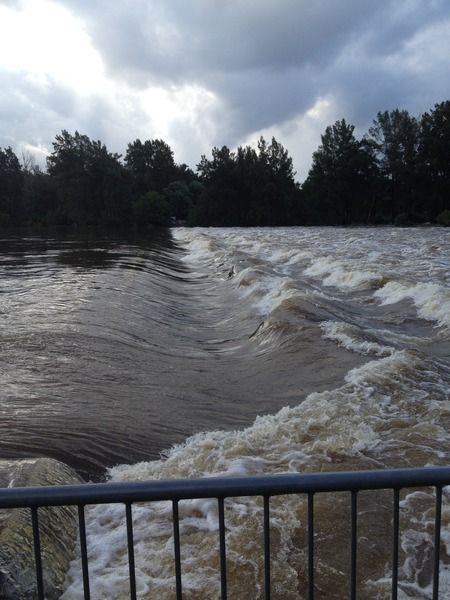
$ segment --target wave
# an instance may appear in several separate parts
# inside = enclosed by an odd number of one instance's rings
[[[212,431],[195,435],[173,448],[160,460],[116,467],[109,471],[111,481],[126,481],[217,476],[245,476],[271,473],[300,472],[436,464],[444,464],[450,459],[447,445],[450,410],[448,390],[431,365],[418,356],[404,351],[394,351],[389,355],[349,371],[343,386],[330,391],[312,394],[296,407],[286,407],[275,414],[258,417],[250,428],[234,432]],[[186,598],[219,598],[218,535],[217,504],[213,499],[180,502],[180,526],[182,545],[183,588]],[[263,597],[262,502],[256,498],[226,499],[227,559],[230,596],[242,598]],[[141,597],[171,598],[174,594],[171,505],[161,502],[136,507],[134,513],[138,589]],[[271,500],[273,598],[306,598],[305,550],[306,500],[298,495]],[[128,566],[123,507],[100,506],[87,510],[88,542],[94,597],[123,598],[127,589]],[[344,517],[349,498],[339,495],[317,498],[316,515],[320,535],[317,546],[320,584],[327,598],[343,598],[349,573],[336,571],[336,556],[345,555],[349,523]],[[417,506],[412,495],[404,497],[403,519],[414,510],[414,526],[402,531],[400,585],[406,597],[415,585],[426,597],[430,576],[420,553],[431,552],[433,542],[428,523],[431,519],[432,493],[426,491],[426,502]],[[385,586],[384,570],[391,550],[378,535],[380,527],[390,528],[390,513],[379,509],[386,503],[381,491],[360,505],[360,510],[366,513],[361,525],[366,536],[373,541],[370,561],[364,558],[359,565],[363,598],[379,598]],[[71,567],[71,581],[63,600],[82,598],[79,559]],[[450,506],[446,496],[444,508],[444,530],[450,525]],[[420,551],[410,540],[421,540]]]
[[[126,462],[107,471],[112,481],[225,475],[230,476],[448,464],[450,417],[449,397],[448,262],[450,239],[445,230],[421,229],[412,246],[410,229],[263,228],[259,229],[174,229],[173,237],[153,243],[55,243],[33,250],[26,245],[0,257],[4,285],[1,370],[7,373],[0,400],[3,455],[47,453],[89,472]],[[217,509],[214,501],[180,502],[183,581],[186,599],[219,597]],[[262,597],[262,502],[256,498],[226,500],[226,515],[230,596],[253,599]],[[174,597],[171,508],[167,503],[133,506],[139,597]],[[274,598],[306,598],[306,505],[302,496],[271,499]],[[93,597],[128,598],[126,535],[123,507],[106,506],[87,509]],[[348,596],[349,495],[317,496],[317,578],[324,597],[340,599]],[[429,597],[433,497],[430,491],[402,493],[401,583],[403,598]],[[390,562],[391,496],[378,492],[361,494],[359,534],[363,540],[359,565],[361,598],[388,597],[386,573]],[[65,600],[83,597],[79,561],[72,565]],[[449,562],[450,537],[448,495],[444,495],[442,560]],[[158,460],[162,448],[173,447]]]
[[[396,303],[406,299],[412,300],[417,310],[420,317],[430,321],[435,321],[440,325],[450,329],[450,289],[436,283],[418,283],[408,285],[393,281],[388,283],[375,292],[375,296],[381,299],[383,305],[387,305]]]
[[[325,256],[313,261],[311,265],[304,270],[304,274],[309,276],[321,278],[324,286],[332,286],[343,289],[360,289],[378,287],[381,281],[383,281],[383,275],[375,272],[355,269],[353,265],[348,265],[342,261],[335,260],[329,256]]]
[[[374,335],[363,331],[359,328],[343,322],[324,321],[320,325],[326,339],[335,340],[342,346],[352,351],[365,355],[371,355],[383,357],[392,355],[394,348],[389,346],[382,345],[375,341],[366,338]]]
[[[237,273],[236,280],[241,295],[252,298],[254,307],[261,314],[265,315],[269,314],[275,310],[287,300],[293,298],[299,298],[303,295],[297,288],[294,281],[288,277],[279,277],[275,278],[259,269],[249,267]]]

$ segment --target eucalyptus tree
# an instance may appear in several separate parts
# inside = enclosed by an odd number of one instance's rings
[[[204,154],[197,166],[200,181],[204,187],[192,215],[193,224],[219,226],[223,225],[228,226],[241,224],[236,221],[235,209],[238,203],[236,185],[236,155],[225,145],[220,148],[216,147],[212,148],[212,159],[208,159]]]
[[[64,130],[56,136],[51,155],[47,159],[48,172],[55,182],[59,200],[57,220],[67,224],[88,225],[108,224],[113,225],[123,224],[127,220],[129,213],[129,196],[126,176],[118,154],[110,153],[101,141],[94,141],[76,131],[73,135]]]
[[[161,139],[147,140],[143,142],[139,139],[137,139],[128,145],[124,160],[126,167],[130,171],[133,181],[133,188],[136,195],[144,194],[150,191],[155,191],[159,193],[173,181],[177,179],[178,170],[175,164],[173,151],[167,143]]]
[[[303,192],[309,222],[320,224],[345,224],[365,222],[370,221],[373,213],[373,183],[376,176],[376,172],[372,147],[364,140],[360,141],[355,138],[354,131],[355,127],[342,119],[327,127],[321,138],[321,144],[313,154],[312,165],[307,178],[303,185]]]
[[[22,190],[23,176],[20,163],[16,155],[10,146],[4,149],[0,149],[0,226],[6,226],[18,224],[20,220],[22,209]]]
[[[293,207],[298,197],[298,188],[295,181],[292,160],[287,150],[273,138],[269,144],[261,137],[256,149],[250,146],[239,146],[234,153],[227,146],[212,149],[212,160],[203,155],[197,167],[200,181],[204,186],[204,190],[194,210],[193,223],[232,226],[271,225],[285,225],[293,223],[297,214]]]
[[[258,154],[257,163],[259,167],[258,174],[260,185],[259,194],[260,200],[263,205],[259,207],[260,215],[263,215],[265,222],[259,224],[283,225],[288,224],[298,224],[298,186],[295,180],[295,173],[292,160],[287,149],[273,137],[269,145],[262,136],[258,142]]]
[[[420,202],[418,194],[419,181],[418,164],[418,153],[420,128],[417,119],[413,117],[405,110],[396,109],[392,111],[379,112],[377,116],[369,130],[367,138],[372,144],[384,185],[384,202],[390,214],[390,220],[393,221],[400,216],[408,220],[412,220],[416,218]]]
[[[424,184],[422,192],[428,201],[429,217],[433,219],[445,211],[450,211],[450,100],[434,105],[434,109],[423,114],[421,120],[421,135],[419,152]]]

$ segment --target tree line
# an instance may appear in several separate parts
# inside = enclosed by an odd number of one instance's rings
[[[104,227],[185,224],[211,226],[342,225],[363,224],[417,224],[426,222],[450,225],[450,101],[444,101],[418,118],[401,109],[379,112],[368,131],[359,140],[355,135],[355,127],[343,119],[327,127],[313,156],[308,176],[302,184],[296,181],[292,159],[286,149],[273,137],[270,143],[261,137],[256,147],[239,146],[234,153],[226,146],[213,148],[211,157],[202,156],[195,172],[184,164],[176,164],[171,146],[159,139],[142,141],[138,139],[128,144],[124,157],[110,152],[104,144],[78,132],[71,134],[64,130],[55,139],[46,170],[39,169],[27,155],[20,160],[10,147],[0,150],[0,226],[100,226]]]

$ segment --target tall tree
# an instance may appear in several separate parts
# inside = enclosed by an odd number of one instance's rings
[[[433,219],[440,213],[446,210],[450,210],[450,100],[435,105],[434,109],[423,114],[421,120],[421,139],[419,153],[424,183],[423,196],[429,198],[428,209],[428,218]]]
[[[234,154],[227,146],[220,148],[213,148],[211,160],[203,156],[197,168],[204,190],[194,211],[194,223],[231,226],[268,225],[284,225],[293,223],[299,212],[293,209],[299,193],[295,182],[292,161],[286,149],[273,138],[270,145],[261,137],[257,150],[249,146],[244,147],[240,146]]]
[[[169,145],[164,141],[160,139],[142,141],[138,139],[128,145],[125,157],[125,164],[132,176],[136,195],[144,194],[150,191],[156,191],[159,193],[173,181],[177,179],[178,172],[174,160],[173,152]]]
[[[128,186],[124,169],[119,161],[120,155],[109,152],[104,144],[99,141],[93,141],[87,136],[76,131],[73,136],[64,129],[61,134],[56,136],[52,153],[47,159],[48,172],[55,179],[59,201],[57,221],[69,224],[86,225],[108,224],[115,225],[124,224],[130,212],[128,200]]]
[[[212,160],[207,159],[203,154],[197,168],[204,190],[200,197],[193,215],[194,223],[199,225],[230,226],[239,224],[235,218],[235,211],[237,204],[237,197],[235,186],[235,155],[226,145],[221,148],[213,147],[212,152]]]
[[[22,173],[20,163],[16,155],[10,146],[2,150],[0,147],[0,224],[5,226],[18,224],[21,217],[22,209]]]
[[[23,182],[23,199],[22,206],[21,223],[26,225],[41,224],[55,224],[58,204],[58,200],[55,183],[53,179],[49,174],[42,171],[40,167],[35,164],[33,159],[28,158],[28,160],[22,162]]]
[[[390,218],[393,222],[396,216],[403,215],[409,220],[415,219],[420,200],[416,192],[418,185],[418,162],[419,128],[418,121],[405,110],[396,109],[392,111],[379,112],[369,131],[368,139],[372,142],[385,189],[384,200],[390,211]]]
[[[307,178],[303,186],[304,195],[309,215],[309,221],[313,223],[338,224],[347,224],[365,222],[370,218],[371,208],[371,200],[370,187],[374,166],[374,161],[370,146],[366,143],[356,139],[354,133],[354,125],[348,123],[343,119],[327,127],[321,138],[321,145],[313,154],[313,162]]]
[[[258,181],[264,185],[259,191],[260,199],[264,204],[265,220],[262,224],[282,225],[287,224],[296,224],[298,216],[297,204],[298,200],[298,190],[295,180],[295,173],[292,159],[286,149],[273,137],[269,145],[262,136],[258,143]]]

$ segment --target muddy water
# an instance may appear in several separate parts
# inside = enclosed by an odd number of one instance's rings
[[[448,464],[450,420],[450,233],[444,229],[373,229],[173,229],[171,234],[151,240],[4,240],[0,267],[2,274],[2,429],[0,449],[4,457],[42,453],[67,461],[83,473],[99,478],[106,466],[113,480],[336,470]],[[213,501],[196,501],[180,505],[184,591],[187,598],[219,598],[217,506]],[[260,598],[263,592],[262,507],[258,499],[227,499],[226,510],[230,598]],[[430,597],[434,504],[433,490],[410,490],[401,496],[401,598]],[[170,507],[164,504],[134,508],[139,598],[173,598],[174,586]],[[306,503],[301,497],[272,500],[272,566],[275,598],[304,598],[306,593],[305,529]],[[361,494],[359,505],[360,570],[359,592],[362,598],[390,598],[391,495],[382,491],[378,495]],[[348,594],[349,498],[344,495],[316,499],[317,591],[319,598],[342,598]],[[88,512],[93,594],[99,598],[126,598],[128,593],[126,543],[122,508],[100,507]],[[447,573],[450,513],[444,492],[441,596],[450,597]],[[80,565],[74,562],[65,598],[82,598]],[[163,449],[172,447],[156,460]]]

